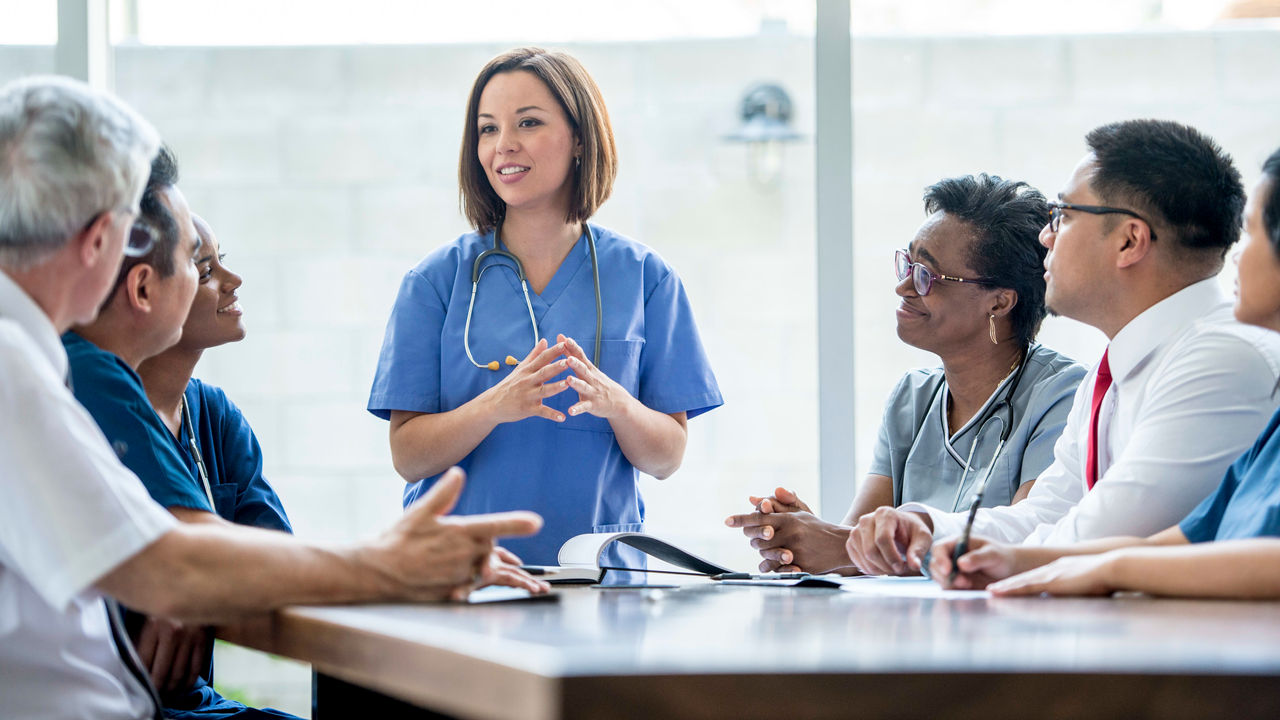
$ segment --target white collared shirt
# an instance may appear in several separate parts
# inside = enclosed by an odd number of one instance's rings
[[[1054,546],[1110,536],[1148,536],[1178,523],[1218,485],[1228,465],[1249,448],[1278,405],[1273,393],[1280,371],[1280,334],[1241,324],[1233,318],[1231,302],[1212,278],[1184,288],[1141,313],[1116,334],[1110,345],[1108,357],[1113,379],[1099,411],[1098,446],[1099,479],[1091,491],[1087,489],[1085,467],[1096,366],[1079,386],[1064,432],[1054,447],[1054,462],[1041,474],[1026,500],[1014,505],[980,510],[975,520],[973,535],[1008,542]],[[968,513],[951,513],[909,502],[900,509],[930,514],[936,539],[961,533]]]
[[[138,479],[119,462],[96,423],[65,386],[67,357],[50,319],[18,285],[0,270],[0,497],[0,691],[0,718],[141,718],[152,716],[151,699],[124,666],[113,643],[102,597],[92,584],[175,526],[176,520],[151,499]]]

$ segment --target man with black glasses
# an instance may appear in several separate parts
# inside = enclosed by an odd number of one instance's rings
[[[1063,544],[1116,535],[1148,535],[1179,521],[1214,489],[1227,465],[1248,447],[1275,407],[1272,391],[1280,374],[1280,345],[1275,334],[1235,322],[1231,302],[1216,280],[1229,248],[1238,240],[1245,192],[1232,161],[1213,141],[1196,130],[1170,121],[1135,120],[1098,127],[1086,136],[1089,151],[1073,171],[1040,236],[1046,248],[1046,301],[1050,311],[1095,326],[1110,338],[1108,349],[1079,387],[1051,466],[1041,474],[1026,500],[1015,505],[978,510],[971,527],[973,535],[1006,542]],[[965,532],[968,512],[948,512],[913,503],[864,515],[851,532],[847,547],[854,564],[868,573],[917,573],[932,541]]]

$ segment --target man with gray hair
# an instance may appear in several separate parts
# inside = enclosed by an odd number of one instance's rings
[[[209,624],[294,603],[459,599],[477,584],[502,583],[542,592],[547,587],[500,560],[493,549],[495,536],[536,533],[541,519],[531,513],[445,518],[462,487],[462,472],[455,469],[376,541],[347,548],[321,548],[280,533],[230,525],[180,524],[150,498],[138,479],[121,465],[96,424],[67,389],[67,357],[58,336],[72,325],[91,322],[117,275],[124,254],[145,254],[151,237],[131,229],[158,140],[155,130],[120,101],[71,80],[33,77],[0,88],[0,386],[0,590],[0,717],[158,718],[153,691],[117,623],[110,596],[142,612]]]

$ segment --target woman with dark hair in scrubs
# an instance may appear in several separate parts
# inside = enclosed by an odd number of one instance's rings
[[[644,508],[637,484],[639,472],[665,479],[682,463],[689,419],[723,403],[704,351],[685,290],[677,274],[651,248],[588,221],[610,194],[618,163],[614,140],[600,90],[582,66],[569,55],[528,48],[511,51],[489,61],[474,83],[468,103],[459,168],[461,205],[475,231],[437,248],[405,275],[388,324],[367,409],[390,422],[390,444],[395,468],[406,479],[405,506],[413,502],[453,464],[466,469],[468,481],[455,512],[466,514],[520,508],[539,512],[546,520],[540,535],[505,543],[528,563],[554,565],[560,544],[577,534],[643,530]],[[640,556],[615,550],[604,562],[621,567],[641,567]]]
[[[202,243],[197,266],[199,284],[179,342],[167,350],[140,363],[138,371],[152,406],[187,455],[192,458],[189,429],[194,431],[203,467],[196,467],[197,476],[202,472],[208,476],[215,512],[224,519],[240,524],[292,531],[278,496],[263,476],[262,452],[253,430],[222,389],[193,377],[195,367],[206,349],[242,340],[246,334],[237,292],[243,280],[223,264],[225,257],[211,228],[202,218],[192,215]]]
[[[193,214],[192,219],[202,242],[197,257],[198,286],[178,344],[138,365],[138,373],[154,409],[190,465],[200,458],[194,474],[200,480],[207,476],[215,515],[226,521],[292,533],[292,528],[279,497],[263,475],[262,453],[254,432],[242,414],[221,389],[191,376],[205,349],[242,340],[246,333],[236,292],[243,280],[223,264],[224,257],[213,231],[203,219]],[[219,695],[213,688],[211,645],[191,642],[204,628],[174,627],[167,620],[148,618],[134,640],[142,657],[147,658],[155,676],[162,658],[171,657],[163,697],[168,718],[233,717],[292,717],[271,709],[252,709]],[[193,432],[196,440],[194,451],[191,441]],[[196,513],[186,513],[189,522]]]

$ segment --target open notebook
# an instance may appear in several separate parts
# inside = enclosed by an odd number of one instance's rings
[[[609,569],[626,571],[631,569],[601,567],[600,558],[607,547],[613,543],[618,542],[637,549],[646,554],[692,573],[710,576],[730,572],[727,568],[711,562],[648,534],[636,532],[621,532],[617,533],[593,533],[574,536],[563,544],[557,555],[558,566],[525,566],[526,570],[552,584],[593,584],[600,583]]]

